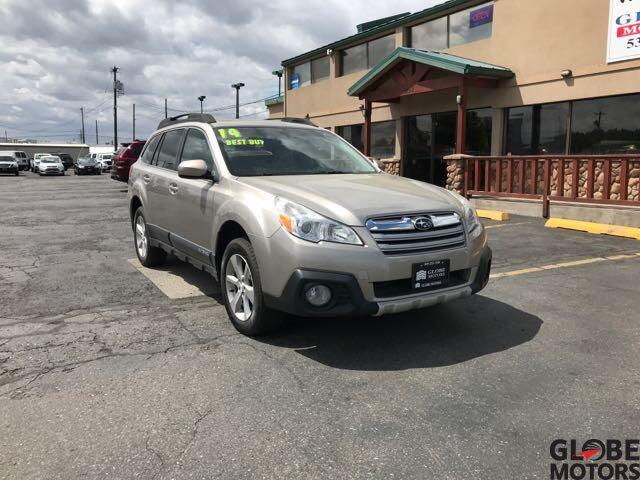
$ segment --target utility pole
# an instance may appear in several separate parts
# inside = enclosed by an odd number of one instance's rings
[[[84,145],[85,142],[85,134],[84,115],[84,111],[83,107],[80,108],[81,114],[82,127],[81,134],[81,140]]]
[[[120,69],[115,65],[111,70],[113,74],[113,100],[114,132],[113,141],[114,149],[117,149],[118,142],[117,121],[117,94],[118,90],[117,79],[117,73]]]
[[[165,119],[168,118],[168,113],[167,102],[167,98],[164,99],[165,115]]]
[[[233,84],[230,86],[236,90],[236,114],[235,118],[238,119],[239,117],[239,92],[240,88],[244,87],[246,85],[243,83],[235,83],[237,84]]]
[[[95,123],[95,131],[96,141],[96,145],[99,145],[98,127],[98,121],[96,118]]]
[[[133,105],[133,122],[132,120],[133,126],[132,141],[135,141],[135,128],[136,124],[135,107],[135,102]]]

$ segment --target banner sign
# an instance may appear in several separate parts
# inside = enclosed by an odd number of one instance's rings
[[[640,0],[610,0],[609,36],[608,40],[607,59],[608,63],[640,58]]]
[[[493,17],[494,5],[492,4],[476,10],[475,10],[470,13],[470,28],[476,27],[493,22]]]

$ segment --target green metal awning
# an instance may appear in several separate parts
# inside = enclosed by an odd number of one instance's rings
[[[385,58],[348,89],[349,96],[358,96],[368,87],[401,61],[406,60],[429,66],[460,75],[477,77],[497,80],[510,78],[515,75],[510,69],[441,52],[420,50],[404,47],[399,47]]]

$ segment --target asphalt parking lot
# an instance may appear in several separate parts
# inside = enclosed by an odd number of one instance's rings
[[[156,278],[163,291],[131,262],[135,257],[126,204],[126,185],[103,176],[42,178],[25,174],[0,177],[0,478],[22,479],[131,478],[151,479],[314,478],[482,479],[549,478],[549,445],[555,438],[637,438],[640,330],[640,241],[544,228],[542,219],[519,217],[503,223],[487,221],[494,255],[494,279],[480,295],[415,313],[372,319],[334,320],[292,320],[284,330],[267,338],[251,339],[236,333],[227,318],[212,280],[174,260]]]

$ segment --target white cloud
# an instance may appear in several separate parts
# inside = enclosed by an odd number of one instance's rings
[[[405,11],[419,11],[440,2],[436,0],[401,0],[386,2],[324,0],[284,1],[241,0],[229,3],[204,0],[158,0],[154,2],[143,0],[1,0],[0,17],[12,19],[4,23],[0,38],[0,125],[16,136],[68,135],[71,140],[80,129],[80,107],[84,106],[87,132],[91,132],[97,118],[105,142],[112,136],[111,66],[120,66],[119,78],[125,85],[125,96],[120,98],[119,136],[122,141],[130,139],[132,103],[136,103],[136,136],[143,137],[151,133],[163,115],[164,97],[168,98],[171,112],[199,109],[198,95],[207,95],[207,109],[234,104],[235,98],[230,84],[242,80],[241,101],[264,98],[277,92],[277,79],[270,74],[285,59],[354,33],[356,24]],[[242,107],[241,114],[258,116],[265,108],[262,102]],[[233,108],[215,114],[221,117],[234,115]]]

